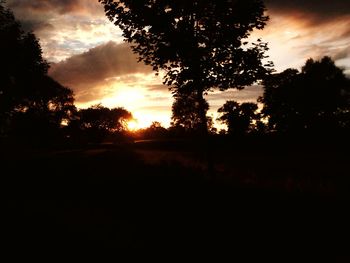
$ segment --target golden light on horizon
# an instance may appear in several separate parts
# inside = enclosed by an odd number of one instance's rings
[[[109,108],[122,107],[131,112],[133,116],[133,120],[130,120],[127,124],[128,130],[133,131],[149,127],[154,121],[160,122],[162,126],[166,128],[170,126],[172,96],[166,87],[160,87],[159,90],[149,90],[153,87],[161,84],[163,81],[152,73],[148,74],[132,74],[119,78],[120,77],[106,79],[104,83],[97,88],[103,92],[101,99],[96,100],[92,100],[86,103],[77,103],[78,108],[87,108],[93,105],[100,104]]]
[[[140,112],[133,113],[134,118],[131,120],[127,122],[127,129],[130,131],[136,131],[142,129],[147,128],[151,126],[153,122],[157,122],[161,123],[162,127],[167,128],[170,126],[170,121],[169,114],[167,113],[165,114],[154,111],[155,112],[149,111],[138,111]]]

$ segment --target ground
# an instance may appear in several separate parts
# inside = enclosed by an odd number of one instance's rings
[[[25,248],[35,251],[58,249],[62,252],[72,249],[81,249],[86,252],[101,247],[117,251],[129,249],[137,251],[145,249],[149,252],[168,251],[179,254],[186,250],[197,251],[202,255],[214,251],[229,252],[232,257],[243,256],[247,259],[264,258],[285,262],[289,259],[297,260],[305,253],[312,258],[328,258],[333,262],[347,262],[349,254],[348,245],[349,225],[347,216],[349,172],[347,168],[350,155],[339,152],[303,151],[296,155],[295,148],[284,152],[262,149],[254,151],[241,149],[238,144],[233,151],[230,145],[218,141],[208,146],[212,151],[207,155],[207,146],[201,142],[185,141],[151,141],[125,144],[92,145],[77,149],[35,150],[12,150],[2,154],[2,175],[6,204],[6,236],[8,247]],[[208,171],[211,162],[213,169]]]

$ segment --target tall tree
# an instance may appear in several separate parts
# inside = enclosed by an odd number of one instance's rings
[[[349,127],[350,113],[350,79],[345,76],[342,69],[336,66],[330,57],[325,57],[318,61],[311,59],[308,60],[300,72],[294,69],[288,69],[281,73],[269,76],[264,82],[264,93],[260,100],[264,104],[263,113],[269,120],[270,129],[280,132],[302,132],[307,131],[322,132],[333,131],[340,128]]]
[[[257,113],[258,108],[257,104],[253,103],[244,103],[240,104],[235,101],[228,101],[217,111],[222,115],[217,119],[221,122],[227,125],[229,134],[238,135],[243,135],[248,133],[254,130],[257,123],[260,119],[260,114]]]
[[[133,51],[139,55],[139,59],[152,66],[155,71],[165,70],[164,83],[170,86],[175,94],[181,94],[196,93],[199,110],[199,115],[202,127],[207,128],[206,105],[202,95],[214,88],[222,90],[230,88],[242,88],[253,83],[264,76],[269,70],[270,63],[263,65],[264,54],[267,49],[267,45],[259,40],[257,43],[248,44],[247,38],[254,29],[263,29],[269,18],[264,15],[265,7],[261,0],[170,0],[98,0],[104,5],[107,17],[122,29],[124,38],[132,44]]]
[[[47,75],[49,64],[43,59],[42,52],[39,42],[33,33],[27,33],[22,30],[19,22],[17,22],[12,12],[0,3],[0,68],[0,133],[4,135],[16,132],[21,132],[24,136],[26,131],[30,132],[44,134],[44,130],[40,133],[40,127],[60,128],[62,121],[69,119],[75,109],[73,95],[72,91],[62,86]]]

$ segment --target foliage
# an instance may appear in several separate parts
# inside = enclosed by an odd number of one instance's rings
[[[265,57],[264,53],[268,49],[266,44],[260,41],[249,45],[247,39],[254,29],[263,29],[269,18],[264,15],[265,9],[263,1],[257,0],[216,1],[212,0],[176,0],[148,0],[144,1],[134,0],[98,0],[104,5],[107,17],[122,29],[124,38],[132,44],[133,51],[138,54],[140,60],[153,67],[157,72],[161,69],[165,71],[164,83],[170,86],[175,94],[187,94],[195,91],[198,97],[197,102],[201,106],[199,116],[202,126],[206,124],[205,108],[206,104],[202,102],[204,93],[215,88],[222,90],[230,88],[242,88],[253,83],[267,74],[272,63],[264,65],[262,61]]]
[[[172,126],[178,127],[182,127],[186,131],[196,131],[200,129],[202,123],[201,118],[202,118],[201,113],[201,109],[204,109],[205,116],[209,108],[209,105],[203,97],[199,100],[196,92],[192,92],[188,94],[183,94],[179,93],[175,94],[175,98],[174,102],[172,106]]]
[[[168,130],[162,126],[160,122],[154,121],[148,128],[140,130],[138,132],[141,136],[142,138],[149,139],[153,139],[166,138],[168,135]]]
[[[264,116],[269,118],[269,123],[270,129],[281,132],[324,131],[322,132],[333,131],[340,128],[349,127],[350,111],[350,80],[344,75],[343,70],[336,66],[330,57],[324,57],[320,61],[308,60],[300,72],[294,69],[288,69],[281,73],[269,76],[264,82],[264,95],[260,98],[260,102],[264,103],[264,107],[263,112]]]
[[[79,120],[78,120],[80,127],[84,130],[88,129],[104,131],[109,132],[121,132],[126,130],[127,126],[126,122],[132,119],[132,114],[128,111],[123,108],[114,108],[110,109],[99,104],[86,109],[82,109],[78,111]]]
[[[42,51],[38,40],[33,33],[25,33],[11,11],[3,7],[0,2],[0,52],[1,56],[0,67],[0,133],[4,136],[17,133],[17,134],[30,135],[25,133],[37,133],[37,137],[47,134],[47,129],[59,129],[63,121],[69,120],[75,110],[73,95],[72,91],[62,86],[47,75],[49,64],[42,58]]]
[[[261,126],[260,121],[260,115],[261,114],[257,113],[258,108],[257,104],[253,103],[244,103],[240,104],[235,101],[228,101],[217,111],[222,114],[218,119],[220,122],[227,125],[229,134],[243,135],[256,130],[258,126]]]

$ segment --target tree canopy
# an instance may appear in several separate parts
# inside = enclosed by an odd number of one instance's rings
[[[33,33],[27,33],[22,30],[20,24],[15,18],[12,12],[0,3],[0,53],[1,57],[0,66],[0,135],[8,134],[16,132],[30,132],[42,134],[46,133],[47,129],[40,132],[40,127],[60,128],[62,121],[69,119],[75,109],[74,105],[73,92],[69,89],[61,85],[47,75],[49,64],[43,59],[42,52],[39,42]]]
[[[264,103],[263,114],[269,118],[269,123],[270,129],[281,132],[293,132],[309,130],[318,131],[328,131],[345,127],[349,127],[350,99],[350,80],[344,75],[343,70],[335,65],[331,58],[325,57],[318,61],[311,59],[308,60],[300,72],[294,69],[288,69],[281,73],[270,75],[264,82],[264,95],[260,98],[260,102]]]
[[[139,59],[152,66],[156,71],[165,70],[164,84],[170,85],[174,93],[182,93],[186,94],[196,91],[201,110],[199,115],[202,123],[206,123],[205,109],[206,105],[202,103],[204,93],[215,88],[223,90],[230,88],[242,88],[253,83],[269,72],[270,63],[263,65],[264,54],[267,49],[267,45],[259,40],[255,43],[248,44],[247,38],[254,29],[263,29],[269,18],[264,14],[265,8],[262,0],[226,0],[222,1],[208,0],[147,0],[143,1],[135,0],[98,0],[104,5],[107,17],[122,29],[124,38],[132,44],[133,51],[139,55]]]
[[[114,108],[110,109],[99,104],[86,109],[81,109],[78,114],[80,127],[84,130],[85,129],[90,129],[103,131],[110,132],[121,132],[126,130],[127,128],[126,122],[132,119],[132,114],[128,111],[123,108]]]

